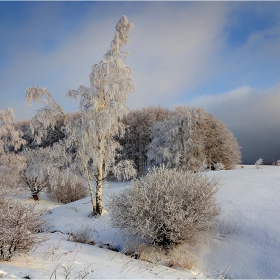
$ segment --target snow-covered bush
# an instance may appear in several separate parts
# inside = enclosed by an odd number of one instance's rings
[[[199,168],[199,172],[206,172],[210,170],[207,165],[206,160],[205,159],[202,164]]]
[[[130,160],[122,160],[112,168],[112,170],[116,178],[120,181],[124,181],[129,180],[136,177],[137,173],[135,168],[134,167],[134,162]]]
[[[59,202],[65,204],[75,201],[79,200],[88,196],[88,192],[86,184],[82,180],[77,182],[71,182],[71,179],[67,180],[64,180],[60,177],[58,180],[56,185],[48,185],[47,189],[46,190],[46,194],[54,201]]]
[[[276,165],[279,166],[280,166],[280,160],[277,160]]]
[[[214,164],[214,169],[217,171],[223,170],[225,167],[221,162],[218,162]]]
[[[196,262],[194,256],[192,256],[189,252],[174,248],[174,249],[170,251],[167,264],[169,267],[180,268],[191,270],[194,266]]]
[[[25,205],[17,201],[15,197],[15,193],[13,191],[2,188],[0,188],[0,261],[9,261],[13,256],[27,253],[33,249],[38,244],[46,240],[46,234],[40,233],[46,225],[46,221],[41,218],[42,213],[35,209],[35,204],[31,205]]]
[[[155,167],[149,170],[148,174],[144,177],[132,180],[130,187],[113,196],[109,205],[111,216],[111,224],[127,233],[140,237],[154,244],[162,246],[170,246],[185,241],[191,244],[194,242],[198,232],[208,230],[219,213],[220,209],[216,201],[214,196],[218,189],[218,180],[214,179],[210,180],[201,173],[186,173],[172,169],[168,169],[162,165],[159,167]]]
[[[255,163],[256,168],[259,169],[260,167],[263,163],[263,159],[261,158],[259,158]]]
[[[92,235],[92,231],[90,227],[88,226],[83,226],[77,230],[72,232],[68,234],[68,239],[69,241],[81,243],[93,245],[95,244],[95,242]]]

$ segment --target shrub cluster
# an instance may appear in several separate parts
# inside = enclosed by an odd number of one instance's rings
[[[42,213],[34,209],[35,205],[24,205],[16,200],[11,193],[11,190],[5,190],[4,188],[0,188],[0,261],[8,261],[14,256],[31,251],[37,244],[46,240],[46,234],[41,233],[46,225],[46,221],[40,218]]]
[[[96,244],[95,243],[95,242],[92,235],[92,231],[90,227],[88,226],[83,226],[77,230],[72,232],[68,234],[68,240],[70,241],[87,244],[92,245]]]
[[[60,179],[55,187],[53,187],[49,185],[46,191],[46,193],[52,200],[65,204],[79,200],[88,196],[88,191],[86,185],[81,183],[82,182],[78,182],[74,184],[70,182],[70,180],[63,182],[61,178]]]
[[[210,229],[213,222],[220,212],[220,208],[215,199],[215,194],[218,189],[218,179],[209,180],[206,176],[200,173],[186,173],[172,169],[168,169],[162,165],[161,166],[152,168],[145,177],[133,180],[130,187],[113,196],[109,208],[111,215],[111,222],[113,226],[122,230],[127,233],[140,237],[154,244],[166,247],[174,245],[184,241],[190,244],[193,244],[198,233]]]

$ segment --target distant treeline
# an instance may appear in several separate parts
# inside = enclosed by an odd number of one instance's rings
[[[214,169],[214,165],[219,162],[225,166],[225,169],[230,169],[240,162],[241,158],[240,148],[236,140],[231,132],[226,127],[223,123],[210,114],[199,108],[185,107],[179,107],[174,110],[172,110],[158,106],[154,107],[151,106],[137,110],[131,110],[126,117],[122,120],[125,125],[125,136],[121,138],[117,135],[115,136],[121,145],[122,149],[118,151],[118,158],[133,160],[137,170],[140,171],[151,165],[157,165],[163,163],[170,167],[197,171],[204,162],[210,169]],[[47,137],[45,137],[39,145],[35,141],[34,135],[37,131],[32,131],[30,125],[30,120],[23,120],[15,123],[16,128],[21,130],[23,134],[22,138],[27,142],[22,148],[27,147],[34,149],[38,147],[47,147],[52,145],[65,137],[63,132],[64,120],[59,117],[53,127],[48,129]],[[79,112],[67,114],[69,118],[79,118]]]

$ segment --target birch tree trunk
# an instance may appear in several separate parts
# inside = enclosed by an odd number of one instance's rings
[[[96,189],[96,213],[99,215],[103,214],[102,213],[103,208],[102,195],[102,181],[103,165],[102,162],[99,166],[98,171],[98,179]]]
[[[98,176],[96,184],[96,213],[100,215],[102,214],[103,207],[102,198],[102,192],[103,168],[103,160],[100,160],[98,168]],[[98,139],[98,143],[99,141],[98,147],[100,158],[102,158],[102,151],[101,144],[102,136],[99,136]]]

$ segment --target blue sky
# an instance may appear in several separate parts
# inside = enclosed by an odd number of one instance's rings
[[[280,2],[207,2],[0,2],[0,85],[1,109],[14,108],[17,119],[29,118],[34,115],[38,106],[30,108],[24,104],[25,88],[35,85],[46,87],[68,112],[78,109],[77,103],[66,98],[65,94],[68,89],[75,89],[80,85],[89,85],[89,76],[91,65],[100,61],[107,50],[113,37],[115,24],[124,13],[134,25],[130,45],[126,48],[132,55],[126,63],[132,67],[136,92],[128,98],[127,106],[132,109],[159,104],[165,107],[173,108],[178,105],[189,105],[202,107],[223,121],[234,134],[243,148],[243,162],[251,162],[261,157],[268,161],[280,159],[280,146],[277,142],[280,136],[280,110],[278,109],[280,101]]]

